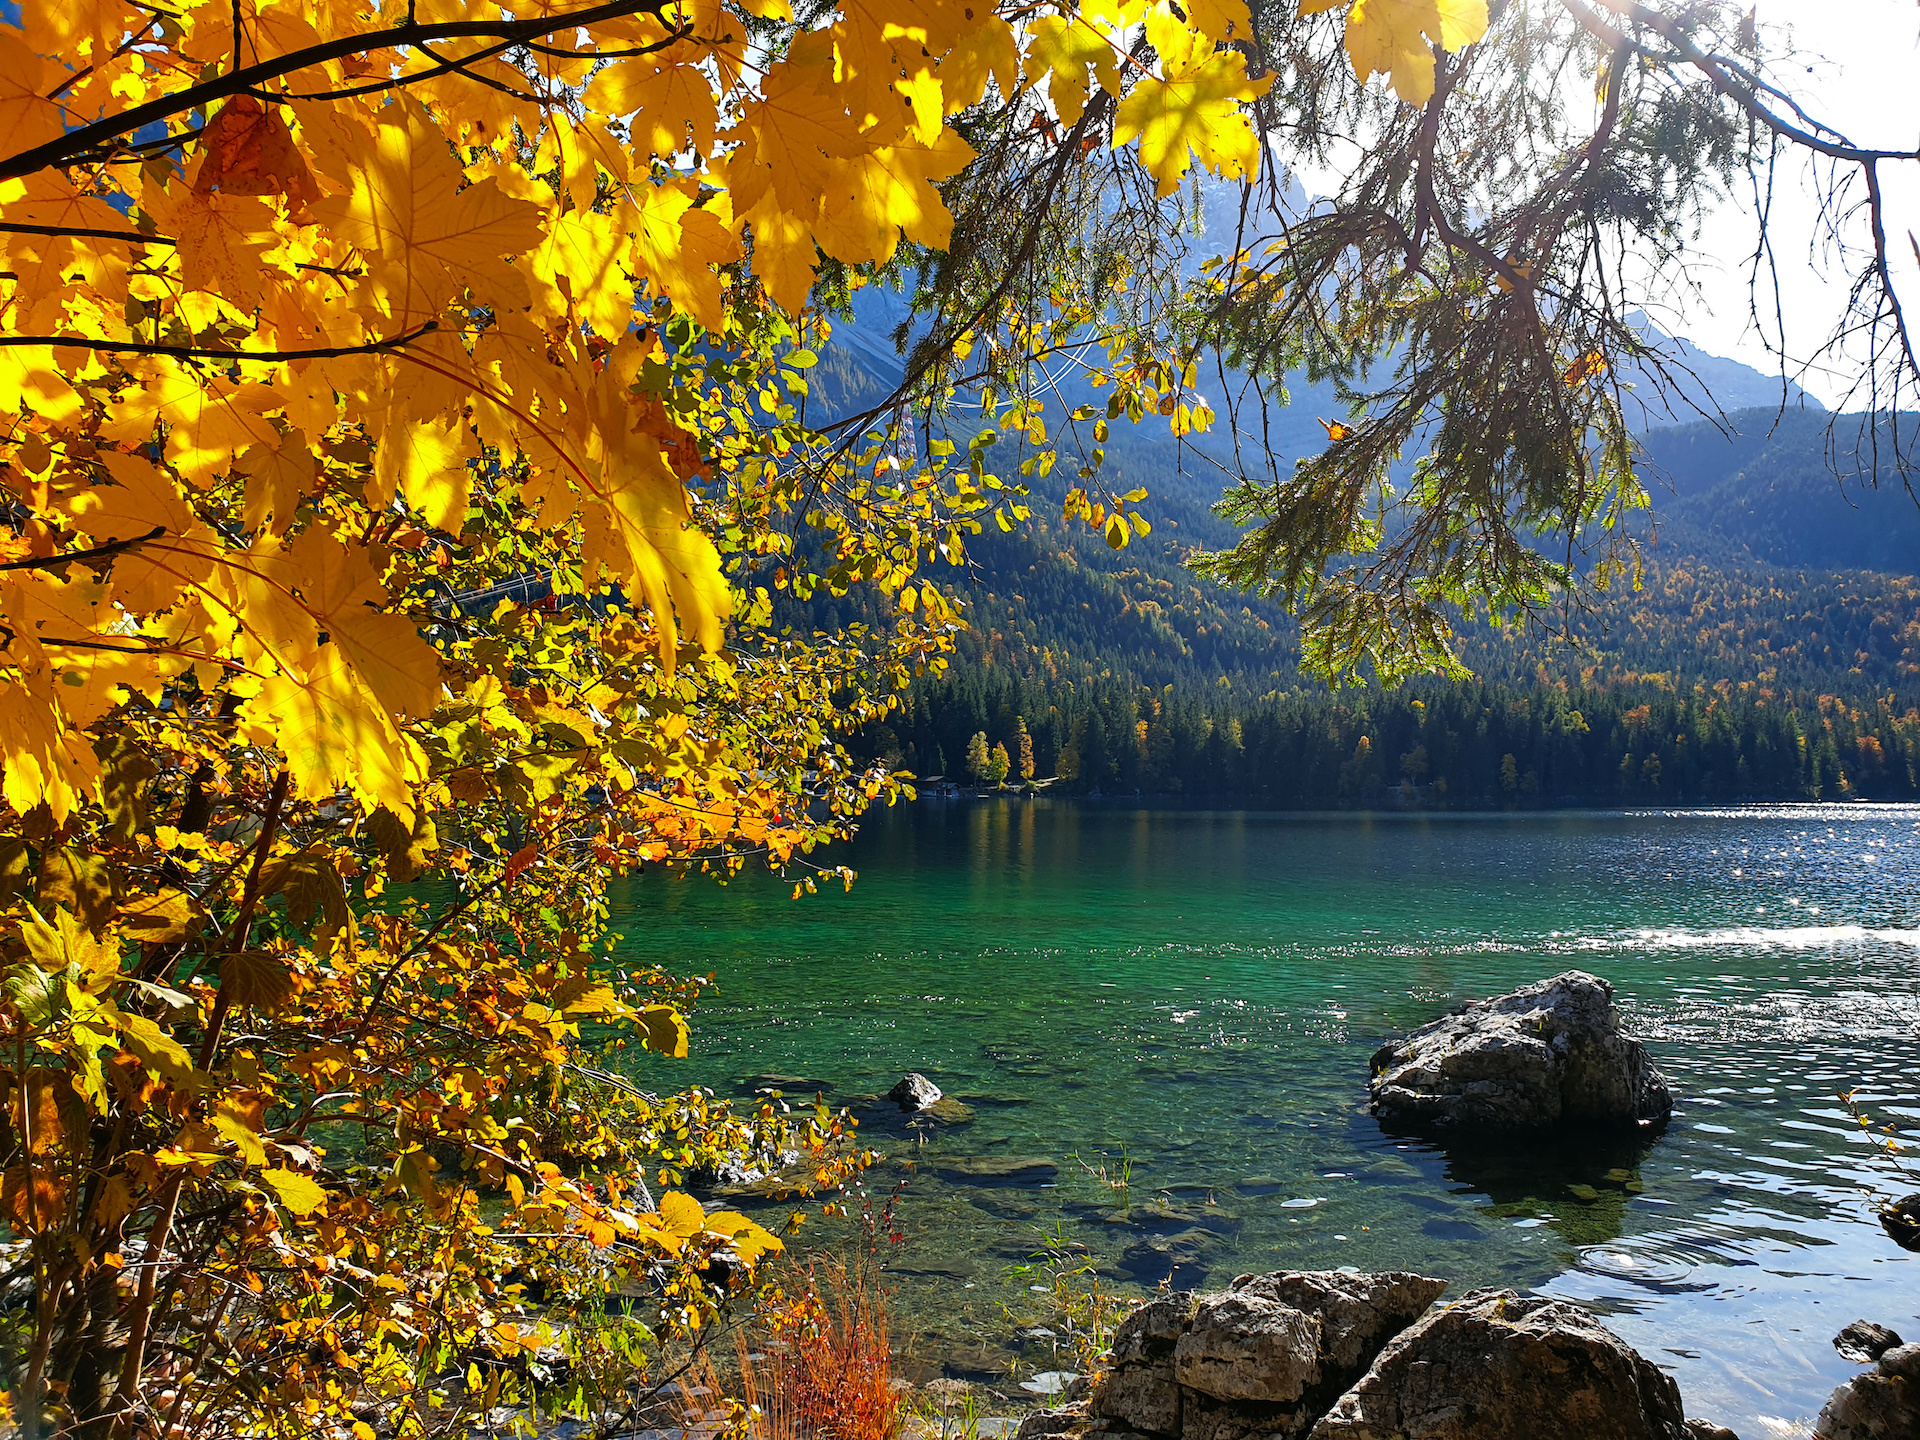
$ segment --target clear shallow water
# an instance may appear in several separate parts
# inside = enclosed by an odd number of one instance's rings
[[[863,1136],[890,1157],[869,1183],[878,1192],[910,1172],[895,1272],[912,1364],[976,1371],[1054,1369],[1048,1345],[1014,1338],[1040,1312],[1021,1266],[1046,1231],[1084,1244],[1105,1276],[1148,1289],[1181,1260],[1180,1285],[1273,1268],[1413,1268],[1471,1286],[1504,1284],[1581,1302],[1678,1377],[1689,1408],[1753,1437],[1793,1433],[1855,1369],[1831,1350],[1830,1336],[1859,1316],[1920,1338],[1920,1257],[1896,1250],[1869,1213],[1877,1198],[1920,1188],[1920,1164],[1903,1180],[1834,1098],[1848,1087],[1879,1117],[1920,1129],[1920,808],[1871,806],[1456,817],[1137,811],[1012,801],[903,806],[872,821],[845,857],[861,871],[854,890],[791,903],[786,886],[637,880],[619,899],[628,956],[718,975],[722,989],[695,1016],[694,1059],[649,1070],[646,1079],[743,1093],[759,1075],[807,1076],[864,1117]],[[1470,999],[1571,968],[1603,974],[1680,1095],[1670,1128],[1648,1143],[1581,1140],[1474,1151],[1385,1134],[1365,1109],[1367,1061],[1378,1044]],[[973,1124],[916,1129],[860,1103],[913,1069],[976,1108]],[[958,1158],[1041,1156],[1060,1165],[1047,1184],[980,1185],[937,1173]],[[1091,1172],[1130,1164],[1129,1207]]]

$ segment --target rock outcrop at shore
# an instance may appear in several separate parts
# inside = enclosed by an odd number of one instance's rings
[[[1507,1291],[1481,1290],[1429,1316],[1399,1335],[1355,1386],[1342,1395],[1311,1433],[1314,1440],[1565,1440],[1690,1440],[1677,1383],[1584,1312],[1564,1303]]]
[[[1571,1440],[1718,1440],[1727,1433],[1705,1422],[1684,1420],[1679,1392],[1672,1380],[1585,1313],[1561,1303],[1504,1291],[1477,1291],[1453,1305],[1432,1309],[1446,1282],[1406,1273],[1302,1272],[1239,1277],[1225,1293],[1170,1295],[1137,1309],[1116,1329],[1110,1368],[1085,1403],[1045,1412],[1021,1427],[1023,1440],[1082,1433],[1098,1440]]]
[[[1670,1087],[1640,1043],[1621,1030],[1608,981],[1574,970],[1496,998],[1471,1003],[1379,1050],[1373,1057],[1371,1087],[1373,1109],[1385,1122],[1410,1128],[1446,1131],[1530,1131],[1570,1122],[1623,1128],[1663,1124],[1673,1108]]]
[[[1875,1366],[1834,1391],[1815,1424],[1815,1440],[1912,1440],[1920,1435],[1920,1344],[1903,1344],[1898,1333],[1866,1321],[1856,1321],[1835,1338],[1834,1345],[1848,1359]]]

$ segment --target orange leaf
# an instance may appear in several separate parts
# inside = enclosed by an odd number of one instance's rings
[[[203,195],[218,189],[232,195],[285,195],[295,211],[319,198],[319,188],[278,109],[268,109],[250,95],[232,96],[211,119],[199,138],[204,153],[192,188]]]

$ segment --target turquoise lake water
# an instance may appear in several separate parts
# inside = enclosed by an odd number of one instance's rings
[[[1920,1339],[1920,1256],[1895,1249],[1870,1213],[1878,1199],[1920,1189],[1920,1155],[1902,1176],[1835,1098],[1847,1088],[1879,1119],[1920,1132],[1920,808],[1871,806],[1505,815],[1314,815],[1121,809],[1014,800],[903,805],[873,819],[844,855],[859,883],[795,903],[788,883],[635,880],[618,898],[627,956],[720,979],[695,1017],[694,1059],[647,1069],[648,1084],[701,1084],[744,1095],[761,1075],[802,1076],[863,1117],[862,1135],[889,1158],[868,1179],[876,1193],[907,1177],[893,1284],[908,1373],[980,1374],[1011,1394],[1022,1377],[1057,1367],[1049,1341],[1017,1334],[1043,1315],[1023,1265],[1046,1233],[1081,1245],[1109,1284],[1148,1290],[1178,1262],[1182,1287],[1280,1268],[1413,1268],[1468,1287],[1497,1283],[1580,1302],[1677,1377],[1689,1408],[1754,1439],[1796,1433],[1854,1368],[1832,1350],[1831,1335],[1861,1316]],[[1670,1127],[1642,1144],[1581,1137],[1475,1150],[1384,1133],[1365,1105],[1373,1049],[1458,1003],[1576,967],[1604,976],[1679,1097]],[[910,1126],[869,1100],[914,1069],[975,1109],[972,1124]],[[982,1157],[1051,1159],[1058,1173],[997,1186],[939,1174],[940,1165]],[[1131,1167],[1126,1203],[1096,1175]]]

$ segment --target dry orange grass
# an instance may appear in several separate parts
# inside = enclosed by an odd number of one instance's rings
[[[735,1374],[721,1377],[710,1356],[703,1356],[688,1374],[697,1389],[734,1398],[743,1409],[735,1422],[750,1440],[897,1440],[905,1412],[893,1382],[885,1296],[878,1284],[874,1266],[865,1258],[849,1263],[817,1257],[795,1272],[799,1293],[772,1314],[770,1329],[757,1351],[745,1332],[735,1332]],[[689,1398],[690,1427],[712,1428],[708,1413]]]

